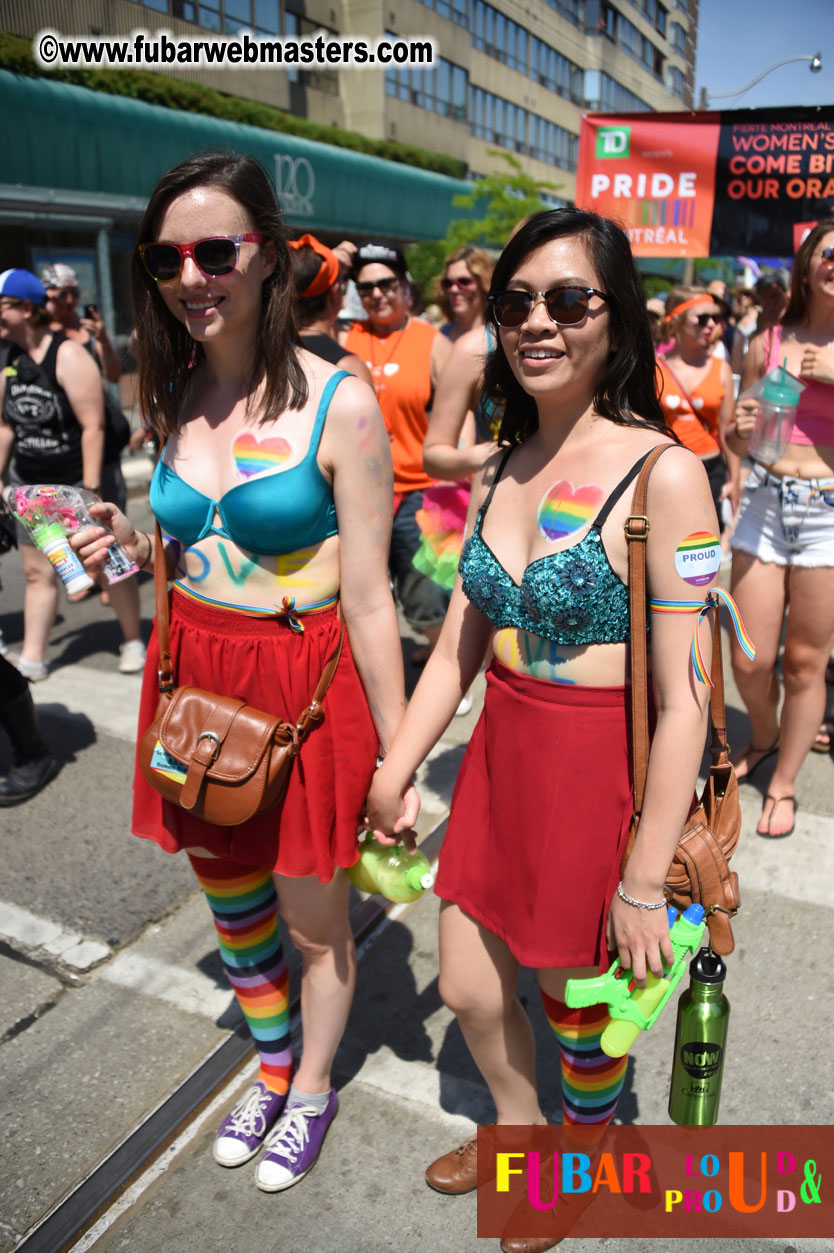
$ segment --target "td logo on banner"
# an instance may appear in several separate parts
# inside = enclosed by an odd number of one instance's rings
[[[612,158],[628,158],[630,154],[630,142],[631,128],[627,126],[600,126],[597,131],[595,157],[599,159]]]

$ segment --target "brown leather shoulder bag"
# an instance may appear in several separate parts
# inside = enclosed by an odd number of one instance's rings
[[[710,752],[712,760],[701,799],[687,820],[667,876],[665,892],[671,903],[682,909],[694,902],[704,906],[711,944],[715,952],[726,955],[734,949],[731,920],[741,906],[737,876],[727,864],[738,844],[741,822],[738,786],[727,745],[721,635],[717,605],[714,614],[710,706],[711,735]],[[649,755],[648,707],[646,542],[649,530],[646,508],[648,480],[653,466],[669,445],[664,445],[653,451],[642,468],[635,487],[631,516],[626,521],[629,577],[634,816],[621,866],[622,875],[632,850],[642,809]]]
[[[252,707],[239,698],[222,696],[194,687],[176,687],[170,650],[168,587],[162,536],[157,522],[154,567],[157,633],[159,648],[159,701],[153,722],[139,740],[138,761],[146,781],[166,799],[210,823],[226,826],[239,825],[255,814],[275,809],[285,795],[295,757],[316,723],[323,717],[322,702],[338,665],[345,633],[340,609],[340,636],[335,650],[328,659],[310,704],[303,710],[294,724]]]

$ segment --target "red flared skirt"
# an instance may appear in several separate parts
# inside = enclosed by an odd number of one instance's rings
[[[626,687],[570,687],[520,674],[493,660],[488,670],[484,707],[460,768],[434,889],[505,942],[520,964],[541,969],[608,965],[605,935],[608,908],[615,890],[633,808]]]
[[[194,846],[247,865],[267,868],[292,877],[316,875],[321,882],[329,882],[336,866],[349,867],[358,857],[357,832],[378,751],[377,737],[346,634],[339,664],[323,702],[324,718],[313,729],[295,762],[283,804],[279,810],[258,814],[236,828],[210,824],[165,800],[149,786],[137,765],[134,778],[133,834],[157,842],[167,853]],[[190,600],[175,590],[172,595],[170,635],[176,682],[243,699],[252,706],[294,722],[310,702],[326,661],[338,641],[339,625],[336,607],[303,616],[304,632],[295,632],[282,620],[246,616]],[[144,675],[139,718],[139,738],[154,718],[158,700],[158,643],[154,626]]]

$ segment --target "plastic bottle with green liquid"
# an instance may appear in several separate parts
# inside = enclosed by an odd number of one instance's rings
[[[359,860],[347,870],[351,883],[362,892],[381,894],[392,902],[407,903],[417,899],[435,883],[428,860],[418,848],[413,854],[401,844],[382,846],[368,831],[359,836],[361,846]]]

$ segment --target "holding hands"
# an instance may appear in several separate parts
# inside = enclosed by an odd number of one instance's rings
[[[411,851],[417,846],[413,829],[420,811],[420,800],[416,787],[412,781],[403,789],[393,777],[393,772],[383,762],[374,775],[366,804],[365,826],[383,846],[401,842]]]

